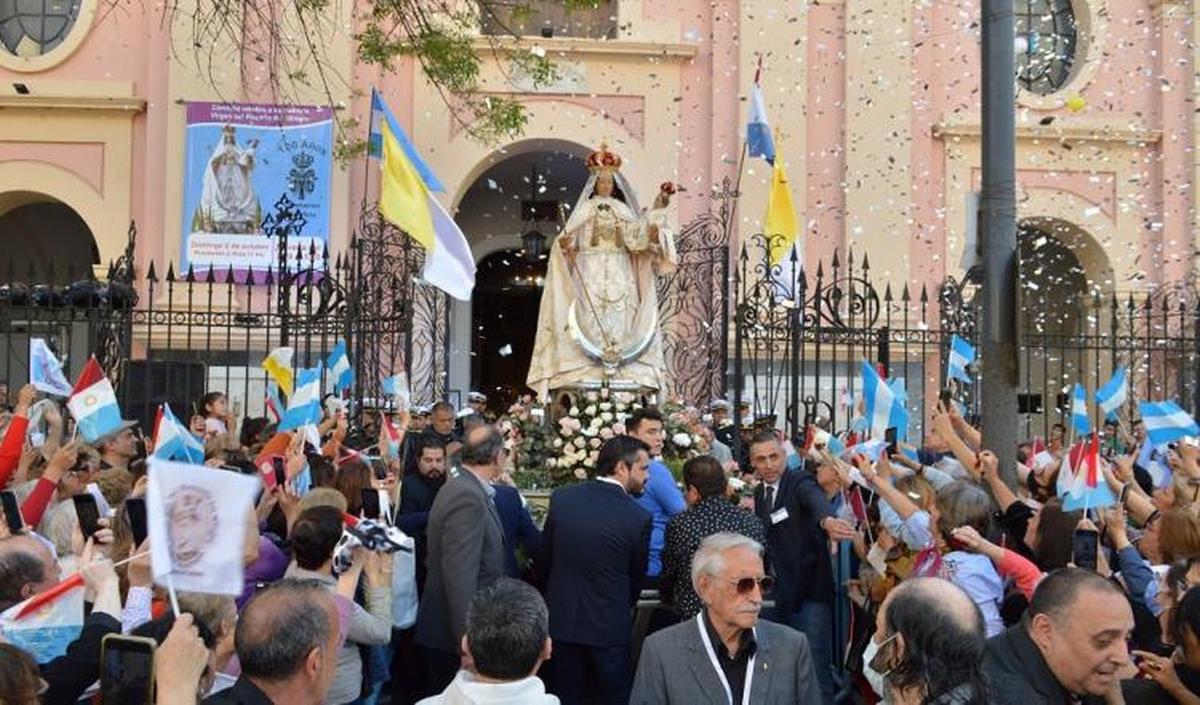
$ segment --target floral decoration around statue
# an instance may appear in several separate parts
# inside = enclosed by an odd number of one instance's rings
[[[544,409],[535,406],[532,397],[524,397],[513,404],[499,425],[512,451],[513,478],[518,487],[525,490],[547,490],[594,478],[600,447],[606,440],[625,432],[625,419],[644,406],[634,393],[602,389],[583,393],[557,420],[548,420]],[[677,403],[669,402],[659,407],[664,417],[664,438],[663,459],[678,481],[684,461],[707,450],[702,437],[698,432],[699,414]]]

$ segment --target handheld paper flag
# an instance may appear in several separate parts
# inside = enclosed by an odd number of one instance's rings
[[[172,412],[168,404],[164,404],[160,406],[161,418],[156,429],[153,457],[202,465],[205,458],[204,445],[179,420]]]
[[[351,386],[354,380],[354,373],[347,354],[345,341],[341,340],[337,343],[326,362],[334,382],[335,393],[340,394]]]
[[[79,434],[89,443],[94,444],[102,438],[119,430],[123,423],[113,387],[93,355],[86,365],[75,386],[67,403],[70,411],[75,418]]]
[[[297,375],[295,392],[289,397],[287,409],[278,426],[279,431],[293,430],[307,425],[319,423],[322,415],[320,400],[320,386],[322,371],[322,367],[319,363],[316,367],[300,370]]]
[[[1127,400],[1129,387],[1126,368],[1122,366],[1117,369],[1108,383],[1096,391],[1096,402],[1105,413],[1106,419],[1112,420],[1116,418],[1116,412]]]
[[[955,334],[952,339],[949,353],[947,378],[957,380],[965,384],[972,384],[973,381],[967,369],[975,360],[976,350],[968,342]]]
[[[1087,396],[1086,391],[1081,384],[1076,383],[1074,389],[1072,400],[1071,415],[1072,424],[1075,431],[1079,436],[1084,436],[1088,434],[1092,431],[1087,402]]]
[[[49,348],[45,340],[41,338],[30,338],[29,373],[30,381],[39,391],[56,396],[67,397],[71,395],[73,387],[64,375],[61,362],[57,359]]]
[[[1160,446],[1187,436],[1195,436],[1200,435],[1200,429],[1193,418],[1172,401],[1144,402],[1138,404],[1142,420],[1145,425],[1149,442],[1155,446]]]
[[[895,396],[893,391],[880,376],[873,365],[863,360],[862,369],[863,395],[865,410],[865,415],[870,436],[882,438],[886,431],[891,426],[891,417]]]
[[[0,634],[7,641],[33,656],[37,663],[44,664],[66,653],[67,647],[79,637],[84,621],[84,587],[82,579],[76,575],[45,592],[34,596],[14,606],[0,615]]]
[[[149,481],[147,489],[147,511],[153,576],[161,584],[170,584],[175,590],[239,596],[243,590],[243,551],[247,521],[254,508],[254,499],[260,488],[260,481],[255,477],[152,458],[149,462]]]
[[[264,359],[262,366],[270,378],[275,381],[279,388],[290,397],[293,393],[294,379],[292,368],[292,363],[294,351],[291,347],[281,347],[274,350]]]

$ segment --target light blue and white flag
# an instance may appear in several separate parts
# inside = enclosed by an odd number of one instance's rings
[[[393,401],[396,410],[399,412],[407,411],[411,404],[411,395],[409,387],[407,373],[401,372],[382,379],[382,390],[383,394]]]
[[[948,379],[957,380],[965,384],[972,384],[973,382],[967,368],[975,361],[976,351],[968,342],[956,334],[952,339],[949,354],[947,375]]]
[[[102,438],[120,430],[124,424],[113,387],[94,356],[86,365],[75,385],[67,403],[69,409],[76,422],[77,431],[87,443],[94,444]]]
[[[288,398],[288,405],[283,417],[278,426],[279,431],[293,430],[312,424],[317,424],[320,420],[322,415],[320,387],[323,367],[319,362],[316,367],[298,370],[294,393]]]
[[[895,394],[893,390],[880,376],[873,365],[866,361],[862,361],[862,373],[864,408],[864,413],[869,436],[883,438],[887,428],[892,427],[892,413],[895,402]]]
[[[334,391],[339,395],[353,384],[354,378],[354,371],[350,364],[346,349],[346,344],[344,340],[340,340],[334,348],[326,362],[334,382]]]
[[[162,415],[155,433],[154,451],[153,457],[179,461],[197,465],[203,465],[205,458],[204,445],[180,421],[173,413],[168,404],[162,404],[161,409]]]
[[[1149,443],[1154,446],[1161,446],[1188,436],[1200,436],[1200,430],[1192,416],[1183,410],[1173,401],[1143,402],[1139,404],[1140,413],[1147,432]]]
[[[1085,389],[1082,384],[1076,383],[1074,387],[1071,410],[1071,418],[1073,427],[1077,435],[1081,437],[1091,433],[1092,429],[1088,411],[1087,394]]]
[[[908,442],[907,432],[909,423],[909,411],[907,405],[908,400],[905,381],[899,377],[889,380],[888,385],[892,391],[894,400],[889,416],[889,428],[894,427],[897,432],[896,436],[898,442]]]
[[[43,338],[30,338],[29,367],[29,380],[39,391],[52,395],[62,397],[69,397],[72,392],[72,386],[63,373],[62,364],[55,356]]]
[[[1115,420],[1117,416],[1116,411],[1127,402],[1129,387],[1126,367],[1121,366],[1114,373],[1110,381],[1096,391],[1096,402],[1105,413],[1106,420]]]
[[[770,164],[774,164],[776,156],[774,141],[767,118],[763,96],[760,84],[756,81],[752,88],[746,135],[748,157],[761,157]]]

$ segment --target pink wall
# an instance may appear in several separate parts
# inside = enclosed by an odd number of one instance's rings
[[[845,170],[846,67],[845,62],[844,5],[814,5],[809,8],[808,25],[807,81],[807,185],[805,223],[805,263],[810,278],[814,276],[817,262],[829,262],[834,250],[842,247],[845,241],[845,192],[843,186]]]

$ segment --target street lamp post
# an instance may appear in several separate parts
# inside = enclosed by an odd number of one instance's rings
[[[1001,475],[1010,486],[1016,485],[1017,403],[1016,305],[1017,291],[1015,166],[1015,33],[1013,0],[982,0],[982,188],[979,218],[983,265],[983,326],[981,338],[982,368],[981,392],[983,446],[999,454]]]

